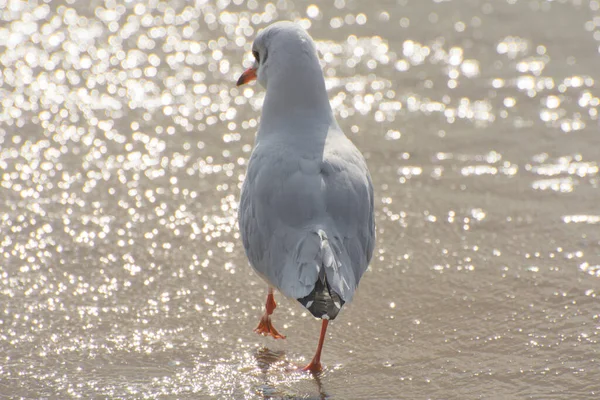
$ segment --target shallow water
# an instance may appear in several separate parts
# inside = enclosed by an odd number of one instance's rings
[[[310,2],[204,1],[88,2],[69,0],[55,3],[0,1],[0,396],[19,398],[405,398],[458,399],[481,398],[590,399],[599,396],[600,278],[600,124],[600,3],[596,1],[427,1],[367,2],[337,0],[330,6],[311,6]],[[318,378],[289,370],[312,357],[321,325],[294,303],[279,297],[274,322],[288,338],[277,343],[252,333],[262,311],[266,288],[247,265],[236,224],[237,198],[256,129],[264,92],[256,84],[237,89],[233,82],[251,62],[250,44],[258,29],[278,19],[299,19],[318,42],[330,94],[340,125],[367,157],[376,190],[378,237],[375,257],[354,301],[330,326],[323,356],[326,371]]]

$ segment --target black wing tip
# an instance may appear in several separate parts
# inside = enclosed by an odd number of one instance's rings
[[[314,317],[324,319],[332,320],[336,318],[339,312],[345,303],[337,293],[332,290],[325,277],[325,280],[318,279],[312,291],[305,297],[297,299],[303,306],[309,310]]]

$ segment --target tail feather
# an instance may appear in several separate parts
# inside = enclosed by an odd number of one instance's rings
[[[319,278],[310,294],[297,300],[312,313],[311,314],[317,318],[328,319],[332,320],[336,318],[338,314],[345,302],[340,297],[336,292],[332,290],[327,281],[325,275]]]
[[[317,318],[328,319],[335,319],[345,302],[337,292],[331,286],[328,278],[333,279],[334,287],[341,287],[341,277],[339,273],[339,264],[334,251],[330,246],[327,236],[323,230],[319,230],[317,234],[320,240],[320,248],[317,258],[319,262],[317,279],[312,290],[308,295],[297,300]]]

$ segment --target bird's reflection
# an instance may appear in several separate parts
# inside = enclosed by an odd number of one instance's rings
[[[329,395],[325,392],[322,381],[322,373],[318,373],[302,372],[298,366],[287,361],[285,357],[285,351],[281,350],[272,350],[266,347],[262,347],[254,353],[257,365],[263,374],[264,382],[260,389],[264,399],[280,398],[282,393],[277,387],[280,382],[273,382],[274,374],[269,375],[269,370],[279,364],[280,371],[284,371],[288,374],[301,374],[307,378],[311,377],[317,386],[318,396],[304,396],[296,397],[299,399],[316,399],[323,400],[329,398]],[[295,397],[286,395],[285,398],[292,399],[297,399]]]
[[[271,350],[265,347],[262,347],[256,351],[255,356],[256,362],[257,360],[257,365],[262,372],[262,373],[266,375],[271,366],[282,361],[285,362],[285,351],[281,350]]]

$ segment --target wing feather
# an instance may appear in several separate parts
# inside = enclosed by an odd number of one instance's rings
[[[372,255],[375,235],[373,215],[373,189],[365,161],[361,154],[345,136],[339,135],[327,140],[323,153],[316,156],[298,155],[288,148],[276,148],[266,145],[257,145],[251,157],[247,174],[243,185],[239,211],[240,230],[245,250],[252,266],[262,277],[288,297],[301,298],[310,294],[323,267],[332,288],[338,292],[344,301],[350,301],[361,277],[366,270]]]

